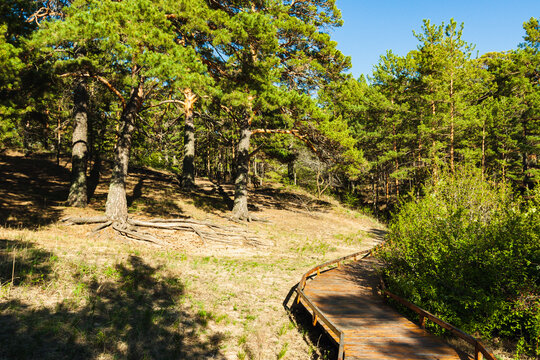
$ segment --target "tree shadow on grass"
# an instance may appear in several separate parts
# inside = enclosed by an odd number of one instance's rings
[[[300,212],[310,212],[315,211],[322,212],[326,211],[331,207],[331,203],[306,195],[292,192],[282,188],[263,187],[261,188],[253,189],[251,196],[251,202],[256,205],[266,208],[271,208],[281,210],[286,210]]]
[[[108,358],[131,359],[193,359],[224,358],[220,351],[220,345],[224,337],[221,333],[208,333],[207,326],[208,319],[194,312],[182,303],[185,292],[184,286],[178,278],[161,274],[159,267],[152,267],[139,257],[131,255],[126,264],[121,264],[107,270],[107,280],[79,281],[70,299],[65,299],[54,308],[37,308],[16,300],[0,303],[0,359],[79,359]]]
[[[234,192],[234,185],[226,184],[220,184],[198,178],[197,183],[192,186],[186,187],[181,187],[177,190],[186,198],[191,199],[191,203],[197,208],[209,213],[217,215],[218,213],[232,210],[234,202],[233,200]]]
[[[132,205],[134,201],[140,198],[141,198],[144,181],[144,177],[139,177],[139,179],[137,183],[133,189],[132,194],[127,196],[127,201],[128,207]]]
[[[193,204],[198,208],[214,214],[216,210],[222,212],[233,210],[234,201],[233,200],[234,195],[233,191],[234,191],[233,187],[229,185],[213,184],[212,190],[206,190],[199,188],[191,188],[189,191],[189,195],[193,200]]]
[[[0,285],[13,282],[14,286],[26,284],[33,284],[49,280],[53,263],[56,257],[51,253],[42,249],[36,248],[29,242],[13,240],[8,240],[0,239]]]
[[[58,221],[62,212],[54,207],[61,205],[67,199],[70,175],[68,170],[54,163],[46,158],[28,158],[21,156],[0,156],[0,226],[20,227],[32,229]]]
[[[249,187],[248,192],[248,205],[249,211],[256,212],[262,211],[265,208],[271,209],[286,210],[298,212],[312,212],[317,211],[322,212],[326,211],[331,207],[330,203],[323,200],[319,200],[307,195],[294,193],[285,189],[269,187],[263,187],[257,188]],[[208,186],[192,188],[188,191],[184,190],[185,195],[192,198],[195,206],[208,212],[213,213],[217,211],[223,212],[232,210],[234,203],[234,184],[222,184],[212,183]]]
[[[128,194],[127,199],[130,212],[135,212],[141,215],[152,217],[162,217],[173,218],[177,217],[181,218],[186,216],[180,206],[176,203],[172,194],[176,193],[178,184],[173,181],[174,177],[167,173],[155,170],[136,167],[130,170],[130,178],[126,187],[126,190]]]

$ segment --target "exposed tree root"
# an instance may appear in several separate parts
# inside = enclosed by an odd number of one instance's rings
[[[228,218],[229,220],[239,224],[241,224],[245,222],[257,222],[270,223],[270,221],[268,220],[256,217],[249,214],[250,215],[240,216],[233,216]]]
[[[136,230],[132,230],[114,223],[113,222],[112,228],[122,235],[129,238],[141,241],[149,242],[157,245],[162,246],[166,245],[164,242],[153,236],[149,234],[137,232]]]
[[[94,234],[104,229],[113,224],[113,222],[112,221],[108,221],[104,223],[100,225],[99,225],[92,230],[92,234]]]
[[[112,221],[107,216],[98,216],[100,217],[82,218],[77,218],[67,217],[60,220],[70,225],[91,224],[100,224],[92,230],[91,234],[94,234],[110,226],[119,234],[124,237],[131,239],[150,243],[161,246],[166,246],[167,243],[152,235],[138,230],[144,228],[150,228],[162,230],[187,231],[195,233],[204,243],[211,242],[223,243],[233,245],[246,245],[258,247],[262,247],[273,246],[273,244],[251,233],[247,230],[236,226],[225,226],[219,225],[206,221],[200,221],[188,218],[168,219],[159,219],[141,220],[129,218],[124,223]]]
[[[81,224],[94,224],[105,223],[109,221],[109,218],[106,216],[96,216],[98,217],[83,218],[65,217],[59,220],[62,222],[66,222],[68,225]]]

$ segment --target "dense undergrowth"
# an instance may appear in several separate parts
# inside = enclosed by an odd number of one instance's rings
[[[389,227],[388,241],[379,254],[387,263],[385,274],[390,290],[406,298],[468,332],[488,338],[501,339],[513,344],[516,358],[526,354],[534,356],[540,355],[540,188],[521,197],[503,184],[496,184],[483,180],[476,170],[460,169],[455,176],[444,174],[424,188],[425,194],[423,198],[402,204]]]

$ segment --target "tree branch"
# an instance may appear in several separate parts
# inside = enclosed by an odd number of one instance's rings
[[[93,75],[88,73],[66,73],[59,76],[62,77],[76,76],[85,77],[90,77],[95,79],[101,82],[102,83],[112,92],[119,98],[122,104],[122,108],[126,108],[126,103],[125,99],[119,91],[106,79],[101,76],[97,75]]]
[[[307,140],[306,135],[302,135],[298,130],[294,129],[289,130],[283,129],[256,129],[252,131],[252,135],[257,134],[290,134],[297,138],[306,144],[313,152],[319,156],[321,155],[319,151],[312,142],[308,139]]]
[[[143,108],[142,111],[147,110],[151,108],[158,107],[162,105],[169,104],[171,103],[184,105],[184,101],[172,99],[170,100],[165,100],[153,105],[150,105]]]

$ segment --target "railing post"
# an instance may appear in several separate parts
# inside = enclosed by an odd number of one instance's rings
[[[425,327],[425,317],[423,315],[419,315],[420,328],[421,327],[423,330]]]
[[[313,321],[313,326],[316,326],[318,318],[316,314],[314,312]]]
[[[481,351],[477,340],[475,343],[475,360],[483,360],[483,355]]]
[[[340,334],[339,344],[338,355],[338,360],[344,360],[345,355],[344,352],[344,335],[342,331]]]

